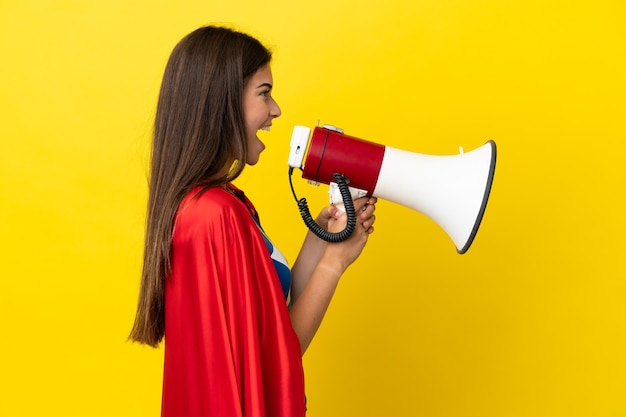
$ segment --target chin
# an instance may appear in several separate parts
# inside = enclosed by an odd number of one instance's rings
[[[260,153],[257,154],[253,156],[248,156],[247,160],[246,161],[247,165],[253,166],[257,164],[259,161],[260,157]]]
[[[256,165],[258,162],[260,158],[261,153],[264,151],[265,147],[262,143],[259,140],[257,146],[253,149],[248,148],[248,153],[247,157],[246,162],[249,165]]]

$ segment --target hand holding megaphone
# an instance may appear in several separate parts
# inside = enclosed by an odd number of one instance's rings
[[[334,126],[325,125],[312,130],[303,126],[296,126],[293,131],[289,158],[290,176],[295,168],[301,169],[303,177],[311,182],[328,184],[335,182],[348,216],[348,224],[343,233],[327,235],[309,217],[305,199],[297,200],[305,223],[317,236],[329,241],[345,240],[352,233],[355,213],[352,201],[354,188],[369,195],[395,202],[420,212],[433,220],[445,230],[456,246],[458,253],[463,254],[469,249],[479,228],[488,200],[495,171],[496,153],[496,143],[491,140],[473,151],[450,156],[432,156],[400,150],[346,135]]]

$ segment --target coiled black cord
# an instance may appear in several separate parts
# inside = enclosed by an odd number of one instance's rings
[[[289,168],[289,180],[292,192],[298,206],[302,218],[306,226],[317,236],[327,242],[336,243],[343,241],[349,238],[355,229],[356,223],[356,213],[350,191],[348,185],[349,181],[344,175],[337,173],[332,175],[341,193],[347,216],[347,221],[346,226],[342,231],[334,233],[329,232],[316,223],[310,213],[306,198],[298,199],[294,190],[291,177],[293,172],[293,168]]]

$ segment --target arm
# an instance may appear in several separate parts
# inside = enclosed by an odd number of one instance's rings
[[[344,242],[336,243],[327,243],[309,232],[306,237],[292,271],[293,282],[292,287],[292,306],[290,310],[290,315],[293,327],[300,341],[302,353],[305,352],[318,329],[329,305],[340,278],[348,267],[358,258],[367,242],[369,234],[373,232],[374,215],[376,198],[362,198],[355,201],[355,208],[358,214],[357,226],[351,237]],[[318,219],[319,225],[326,226],[331,233],[342,230],[346,222],[346,214],[331,206],[323,210]]]
[[[308,231],[297,258],[292,268],[292,278],[291,299],[292,305],[299,298],[316,266],[322,257],[328,243],[318,237],[310,231]],[[338,210],[332,205],[323,209],[315,221],[327,231],[328,225],[328,220],[333,217]]]

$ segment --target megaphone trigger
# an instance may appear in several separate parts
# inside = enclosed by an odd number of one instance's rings
[[[330,182],[329,185],[329,191],[328,189],[330,203],[345,213],[345,205],[338,184],[335,182]],[[351,199],[355,200],[359,198],[367,196],[367,191],[365,190],[353,187],[348,187],[350,192]]]

